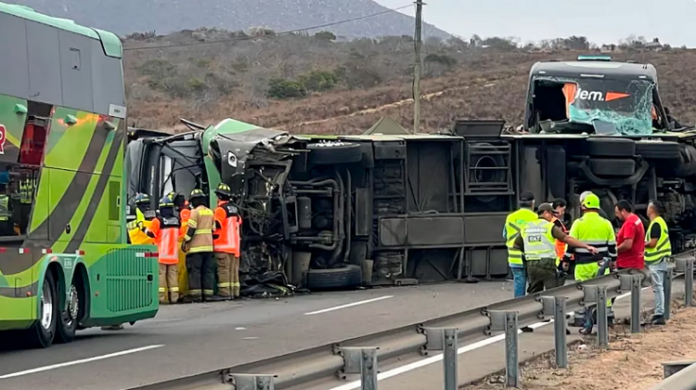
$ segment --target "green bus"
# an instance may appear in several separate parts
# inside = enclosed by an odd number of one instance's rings
[[[122,63],[122,46],[118,37],[111,33],[81,26],[70,20],[49,17],[24,6],[0,3],[0,51],[2,58],[0,69],[0,331],[21,332],[23,342],[38,347],[48,347],[54,342],[71,342],[77,330],[89,327],[118,325],[154,317],[158,310],[157,254],[154,246],[128,246],[125,228],[126,211],[121,203],[126,197],[124,154],[126,142],[126,110]]]

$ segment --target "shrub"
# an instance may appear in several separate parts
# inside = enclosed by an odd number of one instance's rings
[[[278,99],[299,98],[307,96],[307,91],[302,83],[294,80],[274,78],[269,83],[269,88],[267,93],[269,97]]]
[[[319,40],[326,41],[334,41],[337,39],[336,35],[331,32],[327,31],[320,31],[315,34],[314,37]]]
[[[312,91],[318,91],[316,92],[327,91],[333,89],[336,85],[338,81],[338,77],[332,72],[324,71],[314,70],[304,75],[301,75],[298,80],[307,90]]]

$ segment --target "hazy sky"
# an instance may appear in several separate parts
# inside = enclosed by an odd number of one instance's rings
[[[590,41],[598,44],[613,43],[632,34],[651,40],[657,36],[662,42],[677,46],[686,45],[690,47],[696,47],[696,35],[691,27],[696,16],[696,0],[664,0],[663,6],[652,0],[585,0],[579,1],[557,0],[487,0],[483,1],[461,0],[425,0],[424,19],[453,34],[468,38],[475,34],[485,37],[490,36],[513,36],[521,38],[522,42],[575,35],[588,37]],[[382,5],[393,8],[409,4],[409,0],[374,0]],[[413,7],[401,11],[407,14],[414,16]],[[566,16],[558,17],[551,16],[553,11]]]

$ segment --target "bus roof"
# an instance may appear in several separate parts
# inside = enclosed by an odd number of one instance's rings
[[[657,72],[655,67],[651,64],[605,61],[543,61],[535,63],[530,72],[531,77],[539,76],[566,77],[577,77],[586,74],[600,74],[612,79],[619,79],[634,80],[640,78],[644,78],[657,83]]]
[[[9,4],[0,2],[0,13],[4,13],[28,20],[43,24],[101,41],[106,56],[117,58],[122,58],[122,47],[120,39],[115,34],[101,30],[78,25],[73,20],[51,17],[37,12],[31,8],[23,5]]]

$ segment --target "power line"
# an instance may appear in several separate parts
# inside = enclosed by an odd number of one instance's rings
[[[275,33],[276,36],[281,35],[297,34],[297,33],[348,23],[374,17],[398,11],[412,6],[412,4],[390,9],[371,14],[344,20],[292,30]],[[151,50],[182,47],[202,45],[243,41],[255,39],[255,37],[243,36],[241,37],[202,42],[195,42],[171,45],[148,46],[136,48],[124,48],[123,51],[132,51]]]

